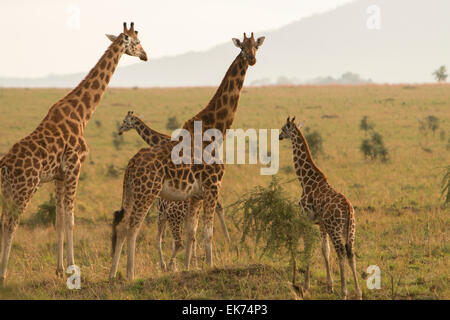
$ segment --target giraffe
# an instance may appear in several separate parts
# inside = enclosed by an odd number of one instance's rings
[[[319,225],[322,242],[322,251],[326,267],[328,288],[332,293],[333,283],[330,270],[329,257],[330,252],[328,236],[330,237],[338,257],[339,261],[341,280],[341,290],[343,299],[347,299],[347,292],[345,274],[345,265],[346,255],[352,271],[354,279],[357,298],[361,299],[362,295],[357,276],[354,249],[354,244],[356,228],[354,210],[350,202],[345,196],[334,189],[329,183],[324,173],[317,167],[312,158],[307,141],[300,130],[304,123],[301,123],[297,126],[295,122],[295,116],[292,120],[288,117],[287,121],[282,128],[279,136],[279,140],[286,139],[290,139],[293,147],[293,158],[295,170],[301,185],[303,191],[299,204],[314,223]],[[309,289],[309,268],[307,268],[305,275],[305,287]]]
[[[180,201],[172,201],[159,198],[157,203],[158,219],[158,232],[156,238],[156,243],[159,255],[161,270],[164,271],[168,270],[173,271],[177,271],[175,260],[177,253],[182,247],[181,233],[182,223],[187,215],[189,202],[188,200]],[[125,132],[130,130],[135,129],[144,141],[151,147],[159,146],[162,143],[170,143],[171,137],[152,129],[143,122],[140,118],[135,115],[133,111],[129,111],[125,117],[122,124],[117,131],[120,136]],[[174,242],[172,255],[167,269],[164,259],[162,249],[162,241],[165,231],[167,222],[168,222]],[[228,243],[230,243],[230,238],[223,215],[223,206],[217,201],[216,212],[220,220],[223,232],[225,235]],[[112,248],[114,253],[115,236],[114,233],[115,228],[113,224]]]
[[[178,143],[174,141],[157,147],[140,149],[137,154],[130,159],[124,175],[122,205],[121,215],[117,219],[117,223],[114,230],[117,235],[112,266],[109,275],[110,279],[115,278],[122,247],[126,237],[127,243],[127,278],[131,281],[134,277],[134,258],[136,237],[141,224],[151,205],[158,196],[167,200],[189,200],[189,210],[186,220],[186,245],[185,268],[189,269],[190,260],[198,222],[198,215],[199,207],[203,204],[204,233],[206,257],[208,266],[212,267],[213,263],[212,254],[212,243],[214,214],[224,172],[224,164],[208,164],[203,161],[199,164],[192,163],[192,155],[188,155],[190,163],[175,164],[171,158],[172,148]],[[253,33],[247,38],[245,32],[243,42],[233,37],[233,42],[241,51],[230,66],[216,92],[206,107],[190,119],[185,122],[183,128],[190,132],[192,138],[194,134],[194,121],[202,121],[202,132],[215,127],[224,137],[226,129],[230,128],[235,116],[247,69],[256,63],[256,51],[263,43],[265,38],[261,37],[255,40]]]
[[[124,22],[122,33],[118,36],[106,35],[112,42],[100,59],[78,86],[57,102],[50,108],[47,115],[33,132],[12,146],[11,150],[0,160],[1,176],[1,186],[3,197],[1,253],[1,261],[0,280],[4,282],[7,272],[7,265],[14,233],[17,227],[20,214],[25,210],[33,195],[41,184],[54,181],[56,198],[56,224],[58,248],[56,275],[62,275],[64,271],[63,260],[64,232],[67,243],[67,259],[68,265],[74,265],[73,240],[74,214],[74,202],[81,166],[85,159],[88,152],[88,148],[84,135],[84,129],[100,101],[123,53],[138,57],[143,61],[147,61],[147,55],[140,43],[132,22],[129,30]]]

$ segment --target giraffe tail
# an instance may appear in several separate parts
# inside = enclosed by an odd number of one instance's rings
[[[353,221],[352,217],[354,216],[354,210],[352,206],[350,204],[350,212],[348,216],[346,237],[345,242],[345,246],[347,257],[350,259],[352,259],[354,255],[354,236],[350,236],[355,234],[355,223],[351,222]]]
[[[218,216],[222,227],[223,233],[224,233],[227,240],[227,243],[230,244],[231,240],[230,241],[230,236],[227,228],[223,213],[223,208],[220,202],[217,202],[216,207],[216,212]]]
[[[121,210],[115,211],[113,215],[114,215],[112,226],[112,256],[114,256],[115,252],[117,236],[117,232],[116,227],[122,220],[124,216],[124,209],[122,208]]]

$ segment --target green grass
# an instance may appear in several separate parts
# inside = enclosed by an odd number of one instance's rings
[[[450,153],[446,146],[447,141],[433,135],[421,136],[418,119],[433,115],[439,118],[440,128],[450,134],[450,85],[416,85],[412,91],[405,86],[325,86],[244,88],[233,128],[281,128],[289,114],[321,133],[324,153],[316,161],[334,187],[346,195],[356,208],[357,229],[356,238],[357,268],[362,278],[369,264],[381,266],[382,290],[367,290],[364,279],[360,278],[364,299],[449,299],[450,242],[448,232],[450,228],[449,210],[442,207],[441,184],[444,168],[449,165]],[[193,272],[161,273],[155,246],[156,227],[154,210],[138,236],[135,271],[137,280],[132,283],[121,280],[110,283],[106,280],[110,266],[110,225],[113,211],[120,208],[123,170],[129,160],[144,144],[135,132],[126,133],[118,151],[114,146],[112,134],[129,109],[133,110],[156,130],[170,134],[165,127],[168,117],[175,117],[182,123],[208,103],[216,88],[174,88],[170,89],[109,89],[84,132],[91,151],[82,169],[83,179],[79,185],[75,214],[75,258],[82,275],[82,288],[79,292],[66,289],[65,280],[56,278],[56,234],[53,226],[34,226],[24,223],[17,230],[9,264],[7,286],[0,290],[0,298],[53,299],[57,298],[78,299],[179,299],[200,298],[253,299],[258,298],[291,299],[297,297],[289,285],[291,274],[288,257],[260,257],[238,246],[241,235],[228,218],[233,246],[228,247],[217,221],[214,236],[214,253],[216,269],[208,270],[204,264],[201,222],[199,229],[199,268]],[[6,153],[12,144],[32,131],[44,117],[49,107],[69,90],[59,89],[0,89],[0,154]],[[272,177],[259,175],[259,165],[228,165],[222,186],[221,199],[225,207],[258,185],[266,186]],[[359,149],[364,134],[359,128],[361,118],[366,115],[376,124],[375,128],[383,137],[389,156],[388,163],[365,160]],[[326,293],[326,277],[321,251],[316,248],[311,265],[312,277],[310,294],[312,299],[338,299],[339,295]],[[280,178],[295,179],[295,172],[287,168],[292,167],[292,149],[289,141],[280,141]],[[53,184],[45,184],[36,194],[21,219],[25,223],[54,190]],[[299,184],[294,181],[284,186],[291,198],[298,201],[301,191]],[[332,264],[336,292],[339,292],[339,272],[335,254],[332,249]],[[353,284],[347,267],[349,295],[353,296]],[[120,272],[125,275],[125,255],[121,256]],[[170,254],[169,235],[165,247],[166,259]],[[184,256],[182,251],[177,260],[181,270]],[[432,152],[424,151],[423,145]]]

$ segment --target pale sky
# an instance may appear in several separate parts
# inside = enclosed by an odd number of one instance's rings
[[[129,0],[125,1],[111,0],[0,0],[0,26],[2,33],[0,60],[0,77],[38,77],[50,74],[63,74],[87,71],[94,65],[109,44],[109,40],[104,36],[105,33],[118,34],[122,31],[122,23],[135,21],[135,29],[139,31],[140,40],[150,59],[193,51],[205,50],[236,37],[242,37],[242,32],[260,32],[278,28],[301,18],[332,9],[355,0],[173,0]],[[124,56],[119,63],[122,66],[138,62],[133,57]]]

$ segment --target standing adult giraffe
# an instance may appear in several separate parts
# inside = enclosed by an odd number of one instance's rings
[[[62,275],[64,271],[63,261],[64,229],[67,243],[67,261],[69,266],[74,264],[73,241],[74,213],[74,202],[81,166],[85,159],[88,152],[88,147],[84,137],[84,129],[100,101],[123,53],[138,57],[142,60],[147,61],[147,55],[140,43],[133,22],[128,30],[125,22],[123,31],[119,36],[107,35],[112,43],[96,64],[78,86],[51,107],[47,115],[33,132],[15,144],[7,154],[0,160],[2,193],[4,198],[1,222],[1,260],[0,283],[6,278],[8,261],[14,233],[17,227],[20,214],[25,210],[33,195],[42,183],[54,181],[56,197],[56,225],[58,244],[56,273]]]
[[[123,243],[127,238],[127,276],[130,281],[134,278],[134,260],[136,237],[142,222],[150,207],[158,196],[168,200],[189,200],[189,211],[186,222],[186,247],[185,268],[189,268],[190,260],[198,222],[198,209],[203,202],[204,231],[206,258],[209,266],[213,266],[212,251],[212,243],[214,214],[224,172],[224,164],[208,164],[203,159],[201,164],[194,164],[194,155],[183,155],[190,159],[189,163],[176,164],[171,160],[172,149],[178,142],[171,142],[158,147],[141,149],[129,162],[124,177],[121,217],[117,217],[114,231],[117,235],[112,266],[109,277],[114,278],[116,274]],[[237,108],[247,69],[256,63],[256,51],[262,45],[265,38],[261,37],[255,40],[253,33],[247,39],[245,32],[243,41],[234,38],[233,42],[241,51],[230,66],[215,94],[206,107],[192,118],[185,122],[183,128],[190,132],[190,137],[194,137],[194,122],[200,121],[202,125],[202,134],[209,129],[216,129],[224,136],[227,129],[231,127]],[[195,137],[192,141],[192,150],[203,147],[194,145]]]
[[[158,219],[158,232],[156,238],[156,245],[159,253],[161,270],[165,271],[167,270],[163,255],[162,246],[162,240],[168,221],[174,242],[172,254],[168,268],[169,271],[176,271],[176,265],[175,260],[177,253],[182,247],[182,242],[181,238],[182,230],[182,226],[189,209],[189,200],[179,201],[172,201],[159,198],[157,203]],[[121,135],[125,132],[134,129],[150,147],[156,147],[171,142],[171,137],[167,135],[154,130],[147,125],[130,110],[125,117],[121,125],[118,130],[118,134]],[[216,212],[220,221],[222,229],[228,243],[230,243],[230,239],[223,213],[223,206],[217,201]],[[114,256],[116,236],[114,223],[113,223],[112,246],[112,252]],[[116,215],[120,216],[122,211],[116,211]]]
[[[293,147],[293,159],[295,170],[301,185],[303,191],[299,204],[308,215],[312,221],[319,225],[322,242],[322,252],[324,257],[327,275],[328,289],[332,292],[333,283],[331,273],[329,259],[330,251],[328,237],[329,235],[338,256],[340,269],[342,298],[347,299],[347,292],[345,274],[345,261],[347,257],[354,278],[356,294],[358,299],[362,299],[362,293],[359,287],[354,250],[354,244],[356,229],[355,217],[354,210],[349,200],[341,193],[335,190],[329,183],[324,173],[317,167],[312,158],[308,144],[300,129],[304,123],[301,123],[298,127],[294,117],[291,121],[289,117],[282,128],[279,136],[279,140],[286,139],[290,139]],[[305,287],[309,289],[309,266],[305,273]]]

